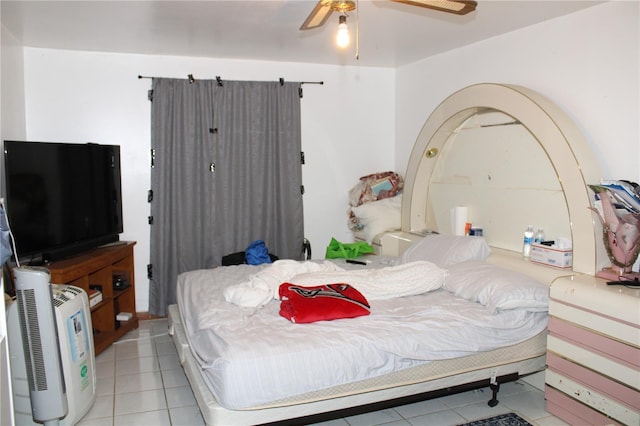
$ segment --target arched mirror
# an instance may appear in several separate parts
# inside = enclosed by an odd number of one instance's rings
[[[402,211],[402,231],[410,233],[420,233],[426,229],[451,234],[451,209],[457,206],[467,206],[469,222],[483,228],[483,234],[492,247],[516,251],[521,251],[523,231],[528,225],[543,228],[549,238],[569,237],[573,244],[573,271],[594,274],[598,259],[607,259],[599,254],[601,234],[590,210],[593,196],[586,185],[600,181],[601,174],[594,157],[582,135],[568,117],[550,101],[533,91],[517,86],[493,84],[479,84],[460,90],[443,101],[427,120],[415,143],[407,169]]]

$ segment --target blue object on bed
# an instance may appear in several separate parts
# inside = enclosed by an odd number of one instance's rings
[[[257,265],[265,263],[271,263],[272,261],[267,248],[263,240],[255,240],[249,245],[245,251],[246,263],[252,265]]]

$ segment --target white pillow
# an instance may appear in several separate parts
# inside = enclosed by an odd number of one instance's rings
[[[422,260],[430,261],[441,267],[447,268],[458,263],[473,260],[484,260],[490,255],[491,251],[483,236],[455,236],[435,234],[429,234],[409,247],[400,257],[399,263],[405,263],[413,261]]]
[[[401,226],[401,195],[400,195],[366,203],[356,207],[351,208],[352,212],[363,226],[362,231],[367,242],[372,242],[373,238],[378,234],[386,231],[399,229]]]
[[[459,297],[481,304],[494,314],[502,310],[521,309],[532,312],[548,312],[549,292],[548,286],[522,273],[506,269],[481,261],[470,261],[451,266],[443,288]]]

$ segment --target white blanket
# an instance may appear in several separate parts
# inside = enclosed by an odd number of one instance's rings
[[[446,278],[446,271],[429,262],[423,261],[410,262],[405,264],[377,269],[345,270],[330,262],[317,263],[313,262],[298,262],[290,260],[281,260],[276,262],[250,277],[249,281],[227,287],[224,292],[225,301],[244,307],[259,307],[278,297],[278,287],[285,282],[307,286],[337,283],[347,283],[362,293],[368,301],[386,299],[420,294],[441,288]]]
[[[243,307],[259,307],[278,297],[278,291],[279,285],[297,274],[312,272],[329,271],[343,271],[344,269],[329,261],[319,262],[313,262],[309,261],[303,262],[285,259],[274,262],[250,277],[248,281],[227,287],[224,291],[224,297],[227,302]]]

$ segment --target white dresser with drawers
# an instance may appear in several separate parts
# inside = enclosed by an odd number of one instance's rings
[[[545,375],[545,397],[547,401],[547,411],[571,424],[607,425],[612,424],[640,425],[640,289],[621,286],[609,286],[604,280],[585,275],[557,278],[550,287],[549,330],[547,345],[547,369]]]

